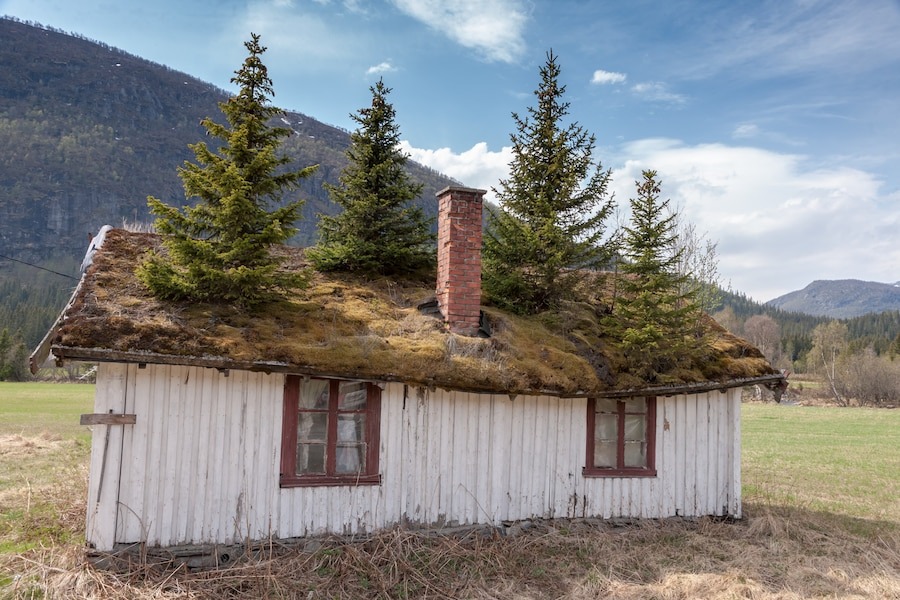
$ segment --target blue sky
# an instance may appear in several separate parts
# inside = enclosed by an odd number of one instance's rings
[[[539,81],[538,69],[550,48],[558,55],[572,118],[597,136],[596,157],[612,170],[622,219],[642,168],[658,170],[664,193],[699,230],[717,244],[721,282],[764,302],[816,280],[853,278],[890,283],[900,281],[900,4],[897,0],[767,0],[715,2],[686,1],[510,0],[153,0],[0,0],[0,13],[84,35],[231,90],[229,79],[245,57],[244,43],[251,31],[261,34],[278,105],[348,129],[354,126],[348,115],[370,102],[369,88],[380,76],[391,89],[405,148],[411,156],[473,187],[492,188],[506,174],[513,111],[524,115]]]

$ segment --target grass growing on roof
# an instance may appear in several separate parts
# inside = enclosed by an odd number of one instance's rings
[[[279,247],[289,270],[306,273],[308,285],[251,312],[227,306],[162,302],[151,297],[134,275],[134,267],[148,249],[160,247],[157,235],[112,230],[89,271],[81,295],[62,326],[58,343],[66,347],[108,350],[123,353],[221,359],[241,363],[279,363],[290,368],[352,378],[393,379],[415,384],[474,390],[569,395],[587,395],[613,389],[631,389],[646,384],[630,375],[614,342],[606,336],[600,322],[604,308],[602,297],[592,303],[564,302],[560,309],[530,317],[519,317],[494,308],[485,308],[493,335],[483,340],[449,334],[436,317],[420,313],[418,306],[434,294],[434,280],[395,280],[309,272],[302,249]],[[711,344],[699,364],[683,365],[654,384],[692,383],[767,375],[774,372],[758,351],[709,321]],[[600,273],[584,281],[602,296],[608,284]]]

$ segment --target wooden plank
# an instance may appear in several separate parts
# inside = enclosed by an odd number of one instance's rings
[[[741,390],[737,388],[728,391],[730,412],[729,417],[730,433],[732,437],[730,452],[729,451],[731,475],[730,480],[731,492],[730,511],[735,518],[742,518],[741,483],[741,448],[742,444],[741,421]]]
[[[88,519],[86,525],[86,538],[97,549],[103,551],[112,549],[116,541],[117,524],[123,437],[123,428],[110,428],[101,435],[92,436],[92,445],[89,492]],[[94,410],[98,413],[111,410],[120,414],[124,412],[126,379],[124,366],[115,365],[103,369],[96,388]]]
[[[95,425],[131,425],[136,423],[136,414],[130,414],[94,413],[82,414],[80,417],[80,425],[92,426]]]
[[[122,459],[121,463],[120,488],[118,503],[119,510],[116,537],[117,544],[129,539],[129,535],[134,535],[133,540],[138,542],[141,538],[141,532],[140,525],[128,505],[132,498],[132,489],[134,485],[135,471],[128,467],[133,463],[133,451],[135,431],[138,427],[123,427]],[[122,414],[139,413],[135,405],[135,395],[136,367],[123,365],[123,371],[125,375],[125,389],[123,409]]]

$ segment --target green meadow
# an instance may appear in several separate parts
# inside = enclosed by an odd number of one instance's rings
[[[743,404],[742,417],[742,484],[744,502],[780,505],[887,523],[900,528],[900,410],[766,404]]]

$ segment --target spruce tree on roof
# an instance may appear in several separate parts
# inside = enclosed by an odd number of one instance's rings
[[[283,194],[295,190],[300,180],[312,173],[316,166],[295,170],[283,169],[292,159],[277,154],[281,141],[293,134],[289,128],[271,126],[270,121],[284,112],[269,103],[274,90],[261,56],[265,51],[257,34],[251,34],[251,40],[244,45],[250,53],[231,81],[239,86],[238,94],[219,104],[228,124],[224,125],[207,118],[201,121],[208,134],[221,140],[221,147],[213,151],[203,141],[190,145],[196,157],[196,163],[187,162],[179,171],[187,197],[198,197],[196,205],[179,208],[168,205],[153,197],[147,198],[151,212],[157,216],[155,228],[165,236],[166,255],[152,254],[139,269],[139,276],[158,298],[228,303],[249,307],[276,297],[279,292],[302,284],[302,277],[279,271],[280,260],[270,252],[274,245],[283,243],[296,232],[295,225],[303,200],[297,199],[282,203]]]
[[[421,193],[423,186],[411,180],[404,168],[408,158],[399,148],[400,132],[395,120],[395,109],[387,99],[390,89],[380,80],[371,89],[372,105],[351,116],[360,126],[351,135],[351,144],[346,153],[350,162],[340,176],[340,186],[326,185],[332,200],[344,209],[336,216],[320,216],[319,230],[320,242],[307,252],[317,269],[324,271],[350,271],[369,274],[396,275],[412,274],[432,266],[435,260],[434,239],[430,220],[426,219],[422,210],[410,203]]]
[[[670,210],[669,200],[659,201],[660,185],[655,171],[644,170],[641,181],[636,182],[637,198],[630,199],[631,215],[629,224],[623,227],[621,274],[618,284],[620,292],[605,324],[607,329],[622,340],[622,348],[632,371],[647,381],[655,381],[659,376],[683,363],[689,364],[698,348],[698,307],[694,295],[696,288],[684,284],[692,275],[680,271],[683,249],[677,242],[677,213]]]
[[[576,122],[564,124],[569,104],[563,101],[565,87],[559,83],[560,69],[556,56],[550,50],[545,64],[540,69],[541,81],[535,93],[538,105],[528,108],[528,117],[522,118],[514,113],[516,132],[511,135],[513,158],[508,179],[502,180],[496,192],[502,208],[491,213],[484,245],[484,289],[494,303],[521,313],[534,313],[557,306],[562,299],[572,298],[583,276],[576,270],[604,266],[613,254],[604,239],[607,219],[613,214],[614,202],[606,190],[611,174],[592,158],[596,139]]]

